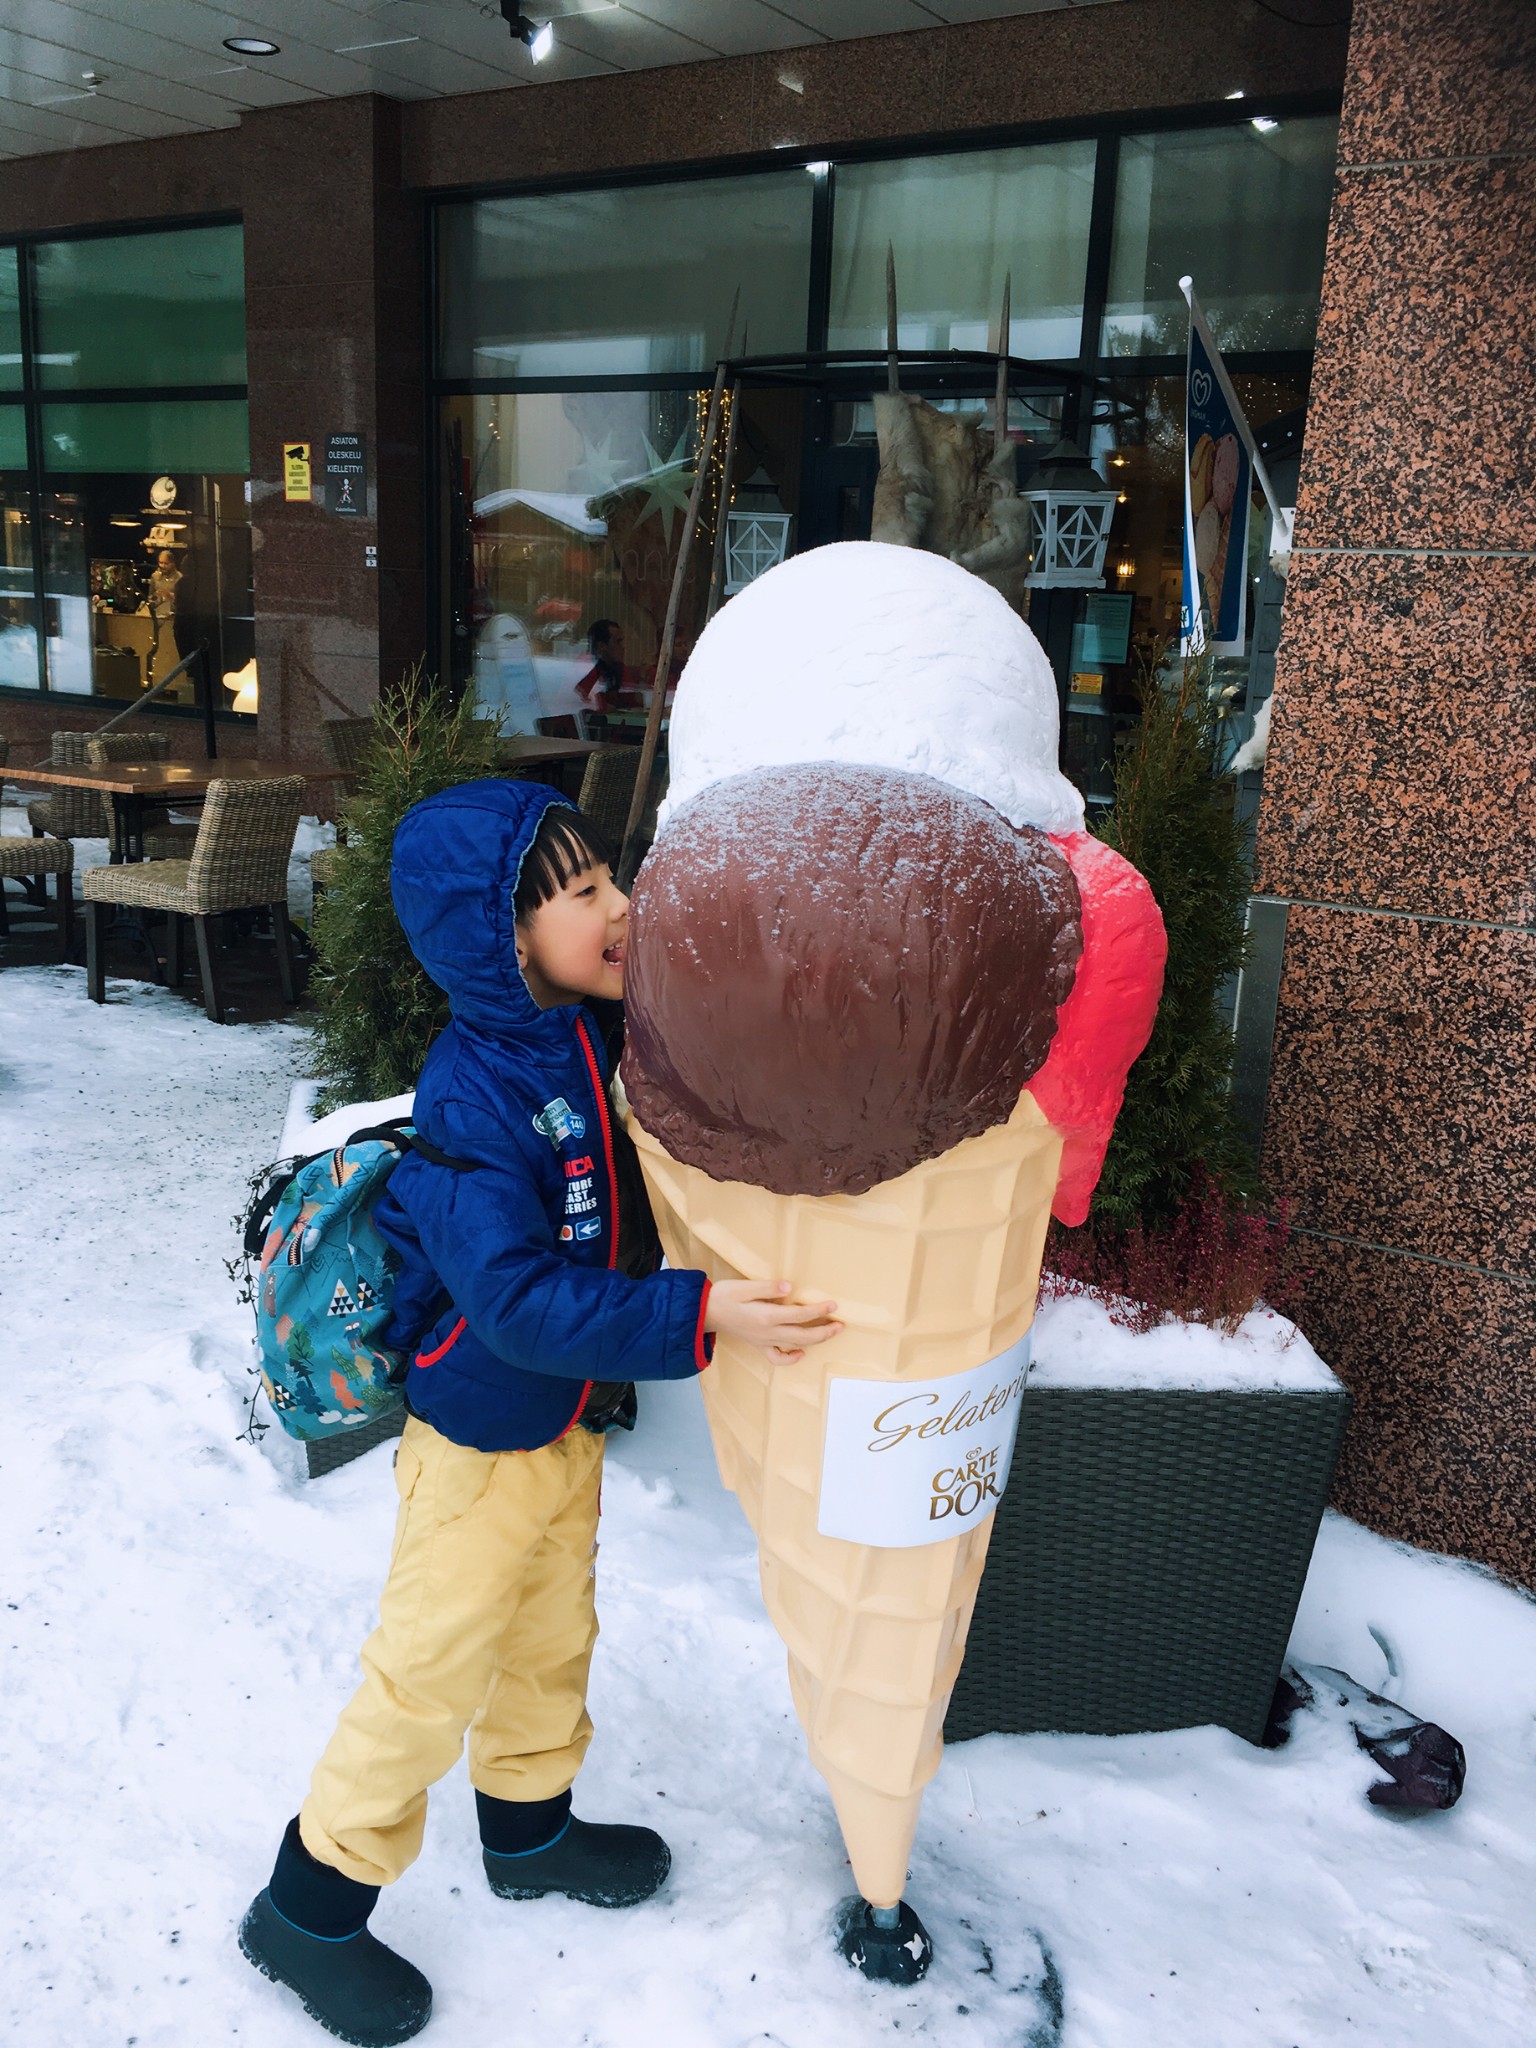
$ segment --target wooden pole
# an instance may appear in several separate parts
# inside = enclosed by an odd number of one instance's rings
[[[886,273],[887,325],[887,391],[895,394],[900,389],[899,380],[897,326],[897,291],[893,244],[888,241]]]
[[[732,305],[724,352],[718,362],[661,636],[652,695],[631,806],[625,830],[618,868],[619,886],[629,888],[638,862],[636,856],[639,828],[649,797],[682,596],[718,421],[740,300],[739,286]]]

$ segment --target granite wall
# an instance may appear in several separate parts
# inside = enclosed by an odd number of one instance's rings
[[[1336,1498],[1341,1509],[1394,1536],[1474,1557],[1536,1586],[1536,662],[1536,11],[1527,0],[1356,0],[1292,570],[1277,665],[1274,729],[1259,820],[1259,892],[1289,905],[1266,1122],[1265,1172],[1294,1206],[1303,1323],[1357,1398]]]
[[[402,185],[400,104],[374,97],[305,103],[248,114],[241,123],[254,573],[262,753],[281,758],[318,758],[318,726],[327,719],[363,713],[425,648],[425,462],[423,204]],[[368,466],[365,513],[341,517],[324,506],[321,468],[326,435],[361,434]],[[312,443],[315,502],[286,503],[282,485],[282,445],[295,439]]]

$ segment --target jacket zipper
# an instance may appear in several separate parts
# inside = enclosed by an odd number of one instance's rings
[[[616,1269],[620,1222],[616,1167],[608,1103],[600,1069],[589,1037],[585,1019],[578,1015],[576,1025],[589,1071],[602,1135],[609,1184],[611,1221],[610,1244],[607,1265],[610,1270]]]

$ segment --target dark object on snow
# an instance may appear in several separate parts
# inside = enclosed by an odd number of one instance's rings
[[[871,1980],[909,1985],[925,1977],[933,1957],[933,1944],[922,1922],[904,1900],[894,1909],[876,1909],[858,1894],[843,1900],[834,1919],[838,1950],[849,1964]]]
[[[582,1903],[605,1908],[624,1908],[642,1903],[661,1888],[670,1870],[670,1851],[659,1835],[643,1827],[615,1824],[592,1824],[571,1816],[553,1840],[542,1847],[508,1855],[484,1848],[484,1865],[492,1890],[503,1899],[530,1900],[557,1893]]]
[[[1259,1743],[1308,1568],[1349,1409],[1347,1393],[1027,1387],[1023,1400],[1010,1482],[999,1507],[964,1658],[945,1724],[948,1743],[992,1732],[1134,1733],[1215,1723]]]
[[[250,1906],[237,1935],[241,1952],[263,1974],[295,1991],[312,2019],[355,2048],[390,2048],[418,2034],[431,2016],[432,1990],[423,1973],[367,1932],[366,1921],[378,1897],[378,1887],[358,1883],[311,1856],[301,1841],[296,1817],[288,1824],[269,1885]]]
[[[1463,1746],[1440,1725],[1414,1718],[1411,1711],[1361,1685],[1346,1674],[1329,1667],[1287,1666],[1276,1689],[1265,1746],[1280,1747],[1290,1738],[1290,1722],[1297,1711],[1315,1708],[1341,1712],[1348,1720],[1357,1744],[1389,1775],[1369,1788],[1367,1796],[1371,1804],[1408,1813],[1447,1810],[1458,1802],[1465,1785],[1466,1761]]]

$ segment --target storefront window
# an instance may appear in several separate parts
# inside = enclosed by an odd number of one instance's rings
[[[240,667],[254,651],[249,514],[246,479],[241,473],[148,472],[141,467],[51,475],[44,499],[48,687],[62,693],[131,699],[165,678],[200,644],[206,644],[214,681]],[[191,671],[184,672],[159,701],[188,704],[198,701]]]
[[[20,392],[22,385],[21,328],[17,252],[10,248],[0,248],[0,392]]]
[[[1119,494],[1106,557],[1106,590],[1052,596],[1073,606],[1063,738],[1063,766],[1093,802],[1108,802],[1114,738],[1139,719],[1139,680],[1149,662],[1179,641],[1184,490],[1184,379],[1175,378],[1119,380],[1106,407],[1114,416],[1092,435],[1094,461]],[[1246,641],[1243,654],[1220,658],[1211,672],[1224,726],[1223,757],[1229,759],[1252,730],[1253,717],[1273,686],[1273,659],[1283,587],[1268,566],[1270,523],[1265,501],[1256,488],[1249,523]],[[1282,452],[1271,452],[1267,465],[1284,502],[1293,504],[1307,379],[1237,374],[1232,380],[1250,425],[1261,440],[1276,423],[1295,423],[1294,432],[1277,435]]]
[[[1261,119],[1236,125],[1125,138],[1121,143],[1110,273],[1101,345],[1103,355],[1183,354],[1188,318],[1178,279],[1191,274],[1218,344],[1230,351],[1309,349],[1314,344],[1338,124],[1333,117],[1275,120]]]
[[[449,669],[506,732],[533,732],[541,719],[572,720],[572,730],[590,731],[601,714],[613,739],[639,729],[649,700],[708,401],[705,391],[594,391],[449,399],[444,414],[449,490],[446,569],[450,596]],[[763,533],[787,538],[798,495],[802,434],[800,394],[781,392],[744,393],[734,443],[729,512],[739,523],[756,514]],[[715,551],[728,418],[712,456],[674,649],[673,682],[702,626]]]
[[[601,376],[709,370],[723,348],[733,295],[741,287],[737,349],[744,329],[755,354],[805,347],[813,180],[798,166],[784,173],[474,202],[446,207],[440,213],[441,368],[448,378]]]
[[[37,381],[45,388],[95,389],[177,385],[244,384],[246,378],[242,230],[231,225],[74,240],[41,245],[34,253],[37,312]]]
[[[901,347],[940,350],[994,347],[1005,276],[1012,272],[1010,353],[1035,360],[1074,357],[1079,353],[1096,146],[1087,140],[1040,146],[840,166],[836,181],[829,347],[884,348],[887,329],[886,252],[893,248],[898,288],[898,337]]]
[[[36,629],[44,635],[44,688],[61,694],[130,700],[169,678],[184,657],[203,647],[219,707],[227,705],[218,678],[243,666],[254,647],[240,228],[210,227],[73,240],[0,253],[0,687],[38,689]],[[27,402],[4,400],[8,330],[14,335],[19,388],[25,342],[17,319],[7,331],[7,290],[18,283],[21,264],[31,264],[38,344]],[[157,701],[191,705],[198,687],[187,671]],[[30,521],[34,502],[41,506],[41,565]],[[36,617],[39,566],[43,597],[42,619]],[[28,419],[36,470],[28,468]]]

